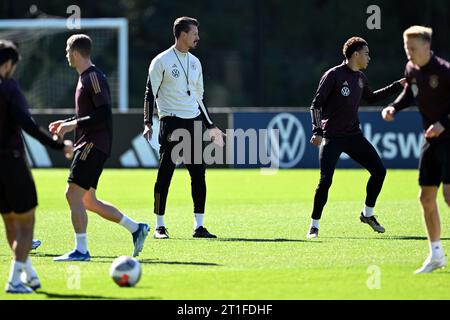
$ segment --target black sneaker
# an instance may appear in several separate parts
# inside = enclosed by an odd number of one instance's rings
[[[210,233],[209,233],[207,229],[202,226],[201,226],[194,230],[193,237],[196,238],[217,238],[217,236]]]
[[[361,213],[360,218],[361,222],[364,223],[368,224],[373,230],[379,233],[384,233],[385,231],[384,227],[381,226],[376,219],[376,217],[375,216],[369,217],[365,217],[363,213]]]
[[[307,239],[311,239],[316,238],[318,237],[319,229],[313,226],[312,226],[309,231],[306,237]]]
[[[156,228],[154,232],[153,237],[156,239],[167,239],[169,238],[168,231],[165,227],[166,226],[161,226],[157,228]]]

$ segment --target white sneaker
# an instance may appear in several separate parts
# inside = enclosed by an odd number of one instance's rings
[[[430,273],[434,271],[435,270],[440,269],[445,267],[447,263],[445,257],[437,258],[432,260],[429,256],[425,261],[422,267],[414,272],[414,274],[421,274]]]
[[[34,291],[41,288],[41,284],[39,279],[37,276],[30,278],[32,279],[27,279],[27,275],[24,271],[21,275],[21,279],[24,285],[30,288]]]

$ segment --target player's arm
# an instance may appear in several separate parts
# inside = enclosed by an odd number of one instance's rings
[[[203,99],[204,89],[203,76],[201,64],[199,63],[200,72],[199,73],[199,77],[197,80],[196,84],[196,88],[197,100],[199,104],[199,109],[201,113],[202,118],[205,125],[208,129],[214,128],[215,126],[209,113],[205,105],[204,104]]]
[[[382,110],[382,118],[386,121],[393,121],[396,113],[402,110],[407,108],[413,104],[415,99],[411,88],[410,84],[407,82],[403,90],[394,102],[390,105]]]
[[[312,131],[313,135],[310,142],[315,145],[320,145],[323,136],[322,123],[322,112],[332,92],[335,85],[335,73],[336,72],[332,71],[325,74],[321,79],[317,90],[311,105],[310,110],[312,122]]]
[[[447,114],[443,116],[437,122],[433,124],[426,130],[425,135],[426,138],[436,138],[440,136],[444,131],[449,130],[450,130],[450,114]],[[447,90],[450,90],[450,70],[447,70],[447,73],[445,79],[447,83]]]
[[[203,101],[204,87],[203,80],[203,76],[202,67],[199,61],[199,69],[200,67],[199,77],[196,83],[196,91],[197,99],[203,122],[208,130],[208,133],[212,141],[219,146],[222,147],[224,146],[224,138],[226,135],[219,128],[215,126],[209,113],[208,110]]]
[[[155,59],[150,63],[149,69],[144,97],[144,132],[143,134],[146,139],[150,141],[152,134],[153,114],[156,106],[156,100],[158,96],[158,92],[162,83],[164,76],[164,69],[162,65],[161,61]]]
[[[85,128],[95,126],[101,124],[110,122],[112,117],[112,111],[108,86],[105,78],[96,74],[95,72],[91,72],[85,80],[82,80],[84,85],[90,93],[95,107],[94,111],[90,114],[86,116],[73,119],[65,122],[60,125],[57,132],[60,137],[63,137],[65,133],[72,131],[76,128]]]
[[[21,128],[27,133],[36,139],[41,143],[50,147],[54,149],[62,150],[65,146],[63,142],[58,141],[54,140],[51,134],[45,129],[37,124],[32,116],[29,111],[29,107],[25,98],[18,87],[13,88],[11,103],[10,105],[11,113]]]
[[[392,83],[392,84],[388,86],[378,90],[374,92],[371,88],[368,82],[367,78],[364,77],[364,85],[362,98],[370,104],[373,104],[380,101],[385,99],[399,92],[403,89],[403,84],[405,83],[405,79],[401,79]]]

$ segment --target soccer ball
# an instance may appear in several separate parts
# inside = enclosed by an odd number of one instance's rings
[[[122,256],[115,259],[112,264],[110,268],[110,275],[117,285],[121,287],[132,287],[136,285],[139,281],[141,277],[141,267],[139,262],[135,258],[124,256]]]

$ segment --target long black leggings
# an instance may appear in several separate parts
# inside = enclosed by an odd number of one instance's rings
[[[191,193],[194,205],[194,213],[204,213],[205,208],[206,196],[205,167],[202,155],[203,150],[202,145],[202,132],[198,135],[194,135],[194,122],[199,127],[202,121],[200,117],[195,119],[183,119],[175,117],[165,117],[161,119],[159,136],[160,150],[160,166],[158,171],[157,180],[154,187],[154,213],[158,215],[164,215],[165,211],[168,192],[171,181],[176,165],[177,159],[173,157],[172,152],[177,145],[179,146],[179,141],[172,141],[172,134],[177,129],[184,129],[189,131],[191,144],[190,151],[191,157],[189,157],[190,161],[187,161],[187,154],[183,155],[185,165],[191,177]],[[194,144],[194,136],[196,140],[197,145]]]
[[[325,143],[321,145],[319,154],[321,174],[320,181],[315,193],[312,219],[319,220],[322,215],[323,209],[327,201],[329,188],[331,187],[333,176],[337,162],[342,152],[346,153],[351,158],[369,171],[371,175],[366,188],[366,197],[365,204],[369,207],[375,207],[376,201],[381,191],[386,174],[386,170],[380,158],[375,149],[364,136],[362,134],[348,137],[326,139]]]

